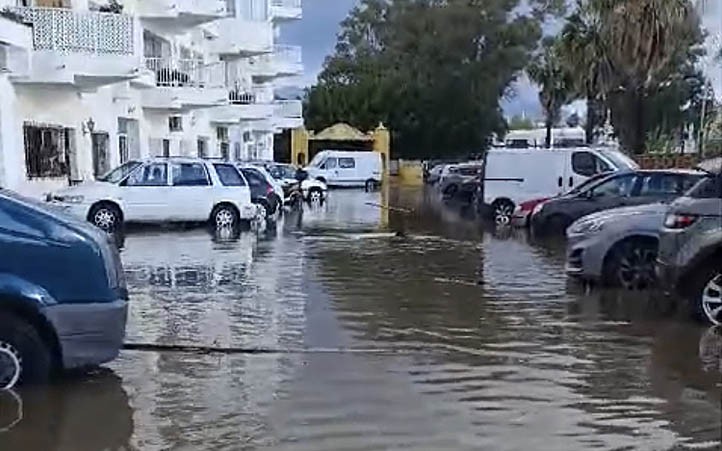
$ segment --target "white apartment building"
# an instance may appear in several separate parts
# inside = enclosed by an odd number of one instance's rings
[[[273,159],[274,133],[302,125],[301,102],[276,100],[275,88],[303,72],[300,47],[279,45],[275,43],[281,22],[301,19],[301,0],[0,0],[0,186],[36,197],[62,186],[91,179],[128,160],[151,156],[205,156],[232,159]]]

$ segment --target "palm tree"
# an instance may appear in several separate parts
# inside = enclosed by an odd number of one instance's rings
[[[546,133],[545,146],[550,149],[552,138],[552,128],[560,120],[561,109],[571,98],[571,81],[569,73],[563,63],[558,42],[552,39],[548,39],[543,42],[541,51],[531,62],[527,68],[527,72],[530,78],[540,86],[539,98],[545,113],[545,121]]]

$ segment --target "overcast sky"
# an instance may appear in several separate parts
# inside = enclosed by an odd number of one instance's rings
[[[314,84],[323,64],[325,57],[333,52],[340,23],[358,0],[303,0],[303,20],[292,22],[282,27],[281,41],[288,44],[302,45],[305,70],[305,75],[300,82],[302,86],[309,86]],[[512,99],[502,102],[507,115],[519,114],[523,112],[530,116],[539,116],[541,112],[536,88],[524,79],[513,87],[515,94]],[[722,41],[718,38],[722,32],[722,3],[718,0],[708,1],[704,21],[711,35],[716,36],[717,49]],[[706,62],[707,71],[713,78],[716,93],[719,98],[722,94],[722,62]]]

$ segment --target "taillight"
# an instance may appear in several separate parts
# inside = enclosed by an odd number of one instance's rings
[[[274,193],[274,191],[273,187],[269,184],[268,186],[267,184],[266,194],[269,195]]]
[[[698,216],[694,215],[678,214],[669,214],[665,219],[664,226],[669,229],[683,229],[687,228],[692,225],[698,220]]]

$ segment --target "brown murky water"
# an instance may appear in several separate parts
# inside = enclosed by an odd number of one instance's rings
[[[561,249],[530,244],[522,234],[484,232],[455,209],[440,205],[431,193],[396,188],[388,193],[333,192],[330,203],[279,223],[276,233],[244,234],[238,239],[219,239],[202,230],[134,232],[128,235],[123,256],[132,294],[128,342],[242,347],[264,353],[212,355],[126,351],[107,369],[65,380],[50,388],[0,396],[0,450],[242,450],[249,449],[330,450],[443,449],[516,450],[719,449],[721,432],[722,338],[719,332],[663,314],[668,306],[654,295],[592,292],[567,287]],[[415,210],[412,214],[388,213],[369,204],[386,202]],[[393,236],[401,228],[406,237]]]

